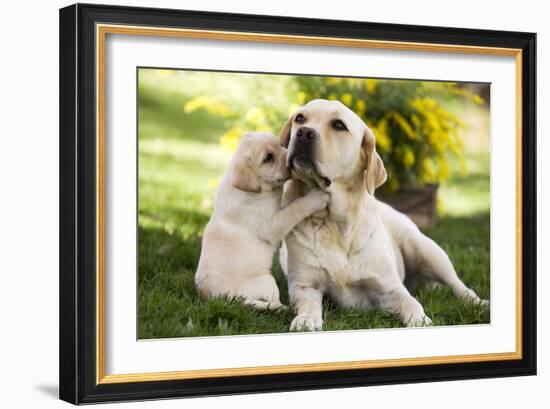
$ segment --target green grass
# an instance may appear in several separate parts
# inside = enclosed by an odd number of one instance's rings
[[[277,313],[256,311],[239,302],[221,298],[208,301],[201,300],[195,290],[193,276],[200,252],[200,235],[192,235],[184,239],[182,235],[156,228],[147,228],[140,226],[139,264],[140,272],[139,297],[139,338],[151,338],[269,333],[286,332],[293,317],[291,310]],[[444,218],[436,227],[427,231],[448,253],[461,277],[467,285],[475,289],[482,298],[489,298],[489,222],[486,214],[473,217]],[[453,296],[449,289],[443,288],[428,291],[423,287],[413,292],[436,325],[472,324],[489,322],[489,309],[469,304]],[[325,330],[341,330],[395,327],[402,326],[394,316],[376,310],[364,311],[358,309],[344,310],[325,299],[324,314]],[[288,303],[287,285],[278,263],[275,258],[273,270],[280,289],[283,303]],[[196,227],[209,220],[203,215],[196,213],[183,215]]]
[[[293,316],[292,311],[275,312],[259,312],[235,300],[221,298],[205,301],[199,298],[194,285],[194,274],[200,254],[201,234],[212,210],[212,203],[217,181],[226,168],[231,154],[222,150],[217,143],[220,136],[229,126],[200,109],[190,114],[183,113],[182,106],[191,96],[170,87],[152,87],[157,79],[151,77],[140,86],[139,137],[139,284],[138,293],[139,339],[156,338],[271,333],[287,332]],[[467,151],[468,175],[457,174],[440,188],[441,214],[436,226],[424,231],[446,250],[463,281],[483,298],[489,298],[489,157],[486,150]],[[431,290],[420,288],[413,292],[436,325],[476,324],[489,322],[489,309],[469,304],[453,296],[447,288]],[[341,330],[400,327],[400,322],[393,316],[376,310],[342,309],[326,299],[324,303],[324,330]],[[282,302],[288,303],[287,285],[275,256],[272,270],[280,288]]]

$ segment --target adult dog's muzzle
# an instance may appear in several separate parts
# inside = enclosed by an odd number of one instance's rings
[[[305,181],[313,180],[321,189],[326,190],[331,184],[331,180],[320,173],[316,164],[318,155],[318,145],[319,136],[318,132],[314,129],[306,126],[302,126],[296,131],[291,149],[288,155],[287,163],[292,172],[293,176]]]

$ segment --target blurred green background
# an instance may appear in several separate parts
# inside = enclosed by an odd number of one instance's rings
[[[222,298],[206,301],[199,299],[194,286],[194,274],[199,257],[202,233],[211,213],[215,191],[241,135],[250,130],[271,131],[276,135],[290,114],[300,105],[314,98],[338,99],[360,115],[375,132],[378,149],[390,175],[382,191],[390,196],[407,187],[438,183],[436,226],[422,229],[447,251],[461,278],[483,298],[489,298],[490,121],[488,85],[394,80],[140,69],[138,85],[139,207],[139,338],[154,338],[286,332],[292,318],[292,311],[276,313],[254,311],[237,301]],[[419,288],[412,293],[421,301],[435,325],[489,323],[489,309],[468,304],[452,296],[449,290]],[[375,311],[343,310],[325,300],[325,330],[358,329],[401,326],[395,317]],[[288,303],[286,283],[275,257],[273,270],[281,291],[282,302]]]

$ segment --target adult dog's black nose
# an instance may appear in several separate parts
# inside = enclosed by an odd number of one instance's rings
[[[309,140],[311,141],[317,138],[318,134],[316,130],[312,128],[304,126],[301,126],[296,132],[296,137],[300,140]]]

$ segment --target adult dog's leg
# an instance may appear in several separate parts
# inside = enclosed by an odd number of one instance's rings
[[[463,283],[458,276],[446,252],[436,243],[416,229],[410,236],[403,247],[406,261],[412,262],[417,273],[427,278],[448,286],[457,297],[461,297],[469,301],[477,303],[488,303],[485,301],[481,300],[477,294]]]
[[[390,312],[398,315],[402,323],[410,327],[423,326],[428,326],[432,324],[431,319],[426,315],[422,306],[408,291],[401,281],[392,283],[393,288],[389,288],[381,282],[376,285],[377,291],[376,304],[381,310]]]
[[[290,331],[317,331],[322,329],[323,322],[322,315],[322,306],[323,292],[315,288],[289,283],[289,290],[290,300],[296,311],[296,316],[291,323],[290,327]]]

